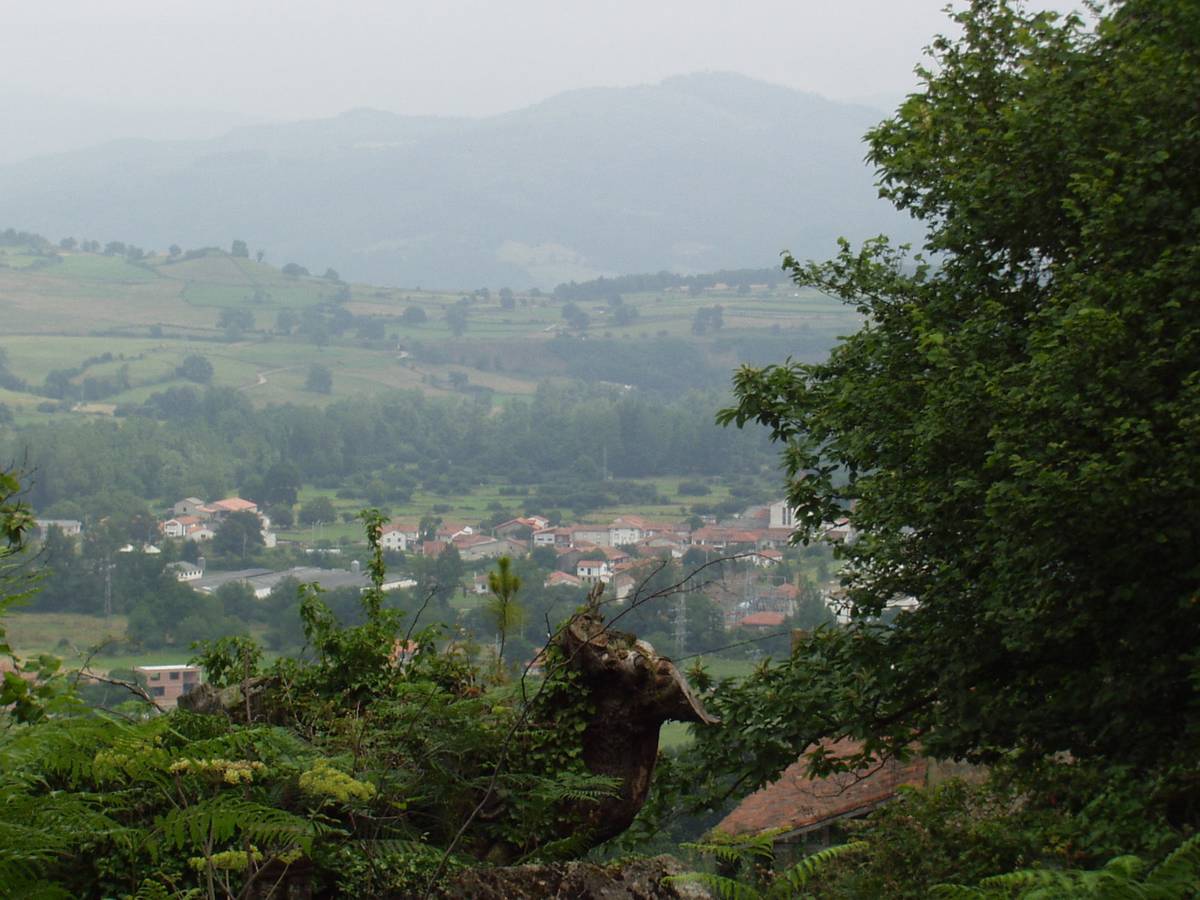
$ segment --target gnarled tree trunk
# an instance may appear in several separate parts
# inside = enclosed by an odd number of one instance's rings
[[[657,757],[659,729],[668,720],[712,724],[718,720],[709,716],[672,660],[658,655],[650,645],[628,633],[606,629],[599,615],[583,612],[573,618],[557,639],[569,665],[580,672],[596,711],[583,734],[583,760],[593,773],[620,779],[620,796],[579,806],[580,819],[597,844],[621,833],[630,825],[647,798]]]

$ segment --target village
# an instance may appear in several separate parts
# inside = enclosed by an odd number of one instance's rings
[[[805,577],[784,563],[796,524],[793,511],[783,500],[751,507],[723,520],[657,521],[638,515],[619,515],[607,523],[552,523],[543,515],[519,516],[489,527],[427,516],[421,520],[391,519],[381,530],[380,545],[390,565],[384,591],[406,590],[418,586],[409,569],[420,560],[432,562],[449,554],[461,562],[461,577],[453,589],[460,611],[479,604],[489,592],[488,574],[499,557],[536,561],[544,589],[576,590],[580,598],[600,584],[605,600],[620,606],[639,601],[639,591],[665,563],[674,563],[682,573],[697,573],[687,589],[700,590],[719,608],[724,631],[741,634],[779,634],[796,614]],[[116,552],[156,556],[170,549],[165,571],[200,595],[212,596],[231,583],[244,586],[260,602],[288,583],[314,584],[323,591],[365,590],[372,585],[360,559],[348,559],[355,547],[314,547],[278,540],[270,519],[256,502],[236,496],[207,501],[191,496],[178,501],[157,523],[158,541],[123,545]],[[168,708],[201,681],[202,673],[191,665],[134,666],[155,701]],[[272,551],[251,559],[251,565],[230,565],[231,557],[212,553],[217,536],[233,520],[261,536],[261,550]],[[44,540],[52,528],[68,538],[81,539],[84,529],[80,521],[42,519],[37,522]],[[827,544],[853,538],[848,520],[840,519],[822,530]],[[827,574],[819,585],[821,602],[830,610],[837,605],[837,592]],[[279,560],[299,557],[305,564],[278,565]]]

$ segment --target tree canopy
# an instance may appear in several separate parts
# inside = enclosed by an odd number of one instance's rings
[[[934,42],[923,88],[868,136],[883,195],[927,225],[926,255],[910,256],[881,237],[820,264],[784,259],[797,284],[817,286],[857,306],[866,323],[822,363],[743,368],[734,379],[738,404],[720,415],[726,423],[762,422],[784,446],[790,498],[808,535],[849,510],[858,540],[845,548],[844,593],[852,618],[846,629],[817,632],[783,668],[746,687],[741,706],[751,718],[772,717],[769,748],[749,737],[722,750],[763,780],[817,736],[849,734],[865,739],[868,751],[920,743],[936,755],[987,761],[1015,752],[1037,760],[1055,752],[1147,768],[1184,757],[1200,731],[1197,670],[1200,419],[1200,119],[1200,5],[1174,0],[1131,0],[1106,7],[1095,22],[1021,12],[1003,1],[978,0],[955,17],[963,36]],[[903,598],[919,605],[898,615],[884,612]]]

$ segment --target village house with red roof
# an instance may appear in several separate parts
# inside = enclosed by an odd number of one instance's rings
[[[848,819],[862,817],[895,798],[902,786],[924,786],[930,765],[927,759],[912,756],[906,763],[893,758],[849,772],[816,779],[809,775],[807,761],[802,757],[784,771],[776,781],[751,794],[716,826],[716,830],[731,836],[758,834],[769,829],[783,829],[775,839],[778,863],[836,843],[838,823]],[[858,752],[860,745],[847,739],[822,744],[832,756],[844,758]]]

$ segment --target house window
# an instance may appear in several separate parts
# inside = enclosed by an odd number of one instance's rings
[[[178,681],[180,678],[180,673],[176,671],[169,672],[169,679],[173,681]]]
[[[149,681],[161,681],[161,673],[154,673],[149,676]]]
[[[151,687],[150,692],[153,696],[157,697],[161,697],[165,695],[165,688],[161,686]]]

